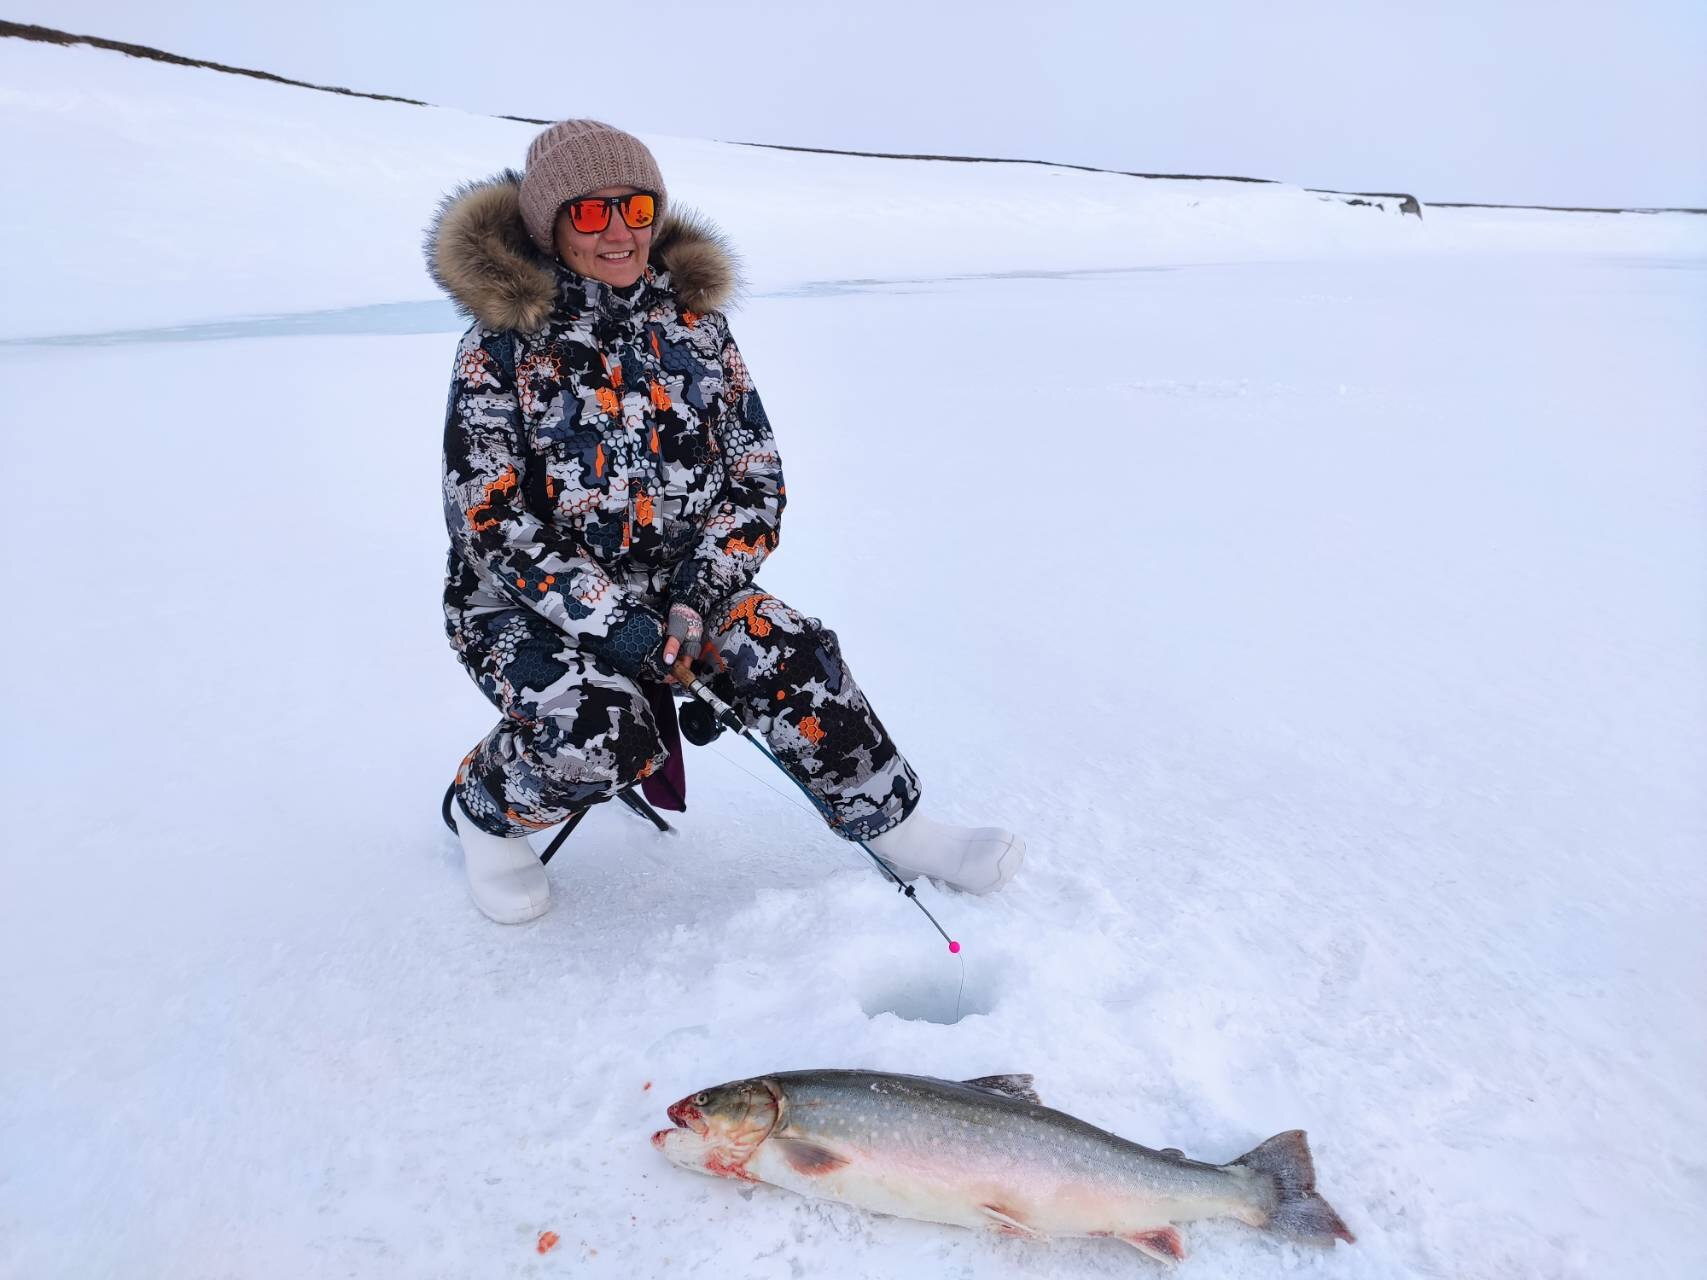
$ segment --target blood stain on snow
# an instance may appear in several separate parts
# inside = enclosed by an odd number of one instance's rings
[[[548,1252],[558,1244],[560,1239],[557,1233],[547,1230],[539,1235],[535,1251],[542,1255]]]
[[[643,1091],[649,1091],[652,1086],[652,1081],[649,1080],[643,1083]]]

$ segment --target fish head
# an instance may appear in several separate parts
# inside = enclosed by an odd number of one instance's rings
[[[675,1127],[655,1132],[652,1144],[676,1165],[722,1176],[749,1178],[744,1165],[777,1126],[783,1107],[782,1093],[775,1083],[761,1078],[739,1081],[713,1087],[677,1101],[666,1110]]]

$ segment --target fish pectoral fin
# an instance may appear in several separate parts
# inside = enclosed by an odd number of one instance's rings
[[[1186,1254],[1181,1236],[1175,1227],[1169,1225],[1163,1227],[1121,1235],[1120,1238],[1155,1260],[1170,1263],[1184,1260]]]
[[[1048,1237],[1022,1221],[1008,1207],[992,1203],[979,1204],[980,1211],[989,1219],[995,1228],[1003,1233],[1035,1241],[1046,1241]]]
[[[1041,1100],[1034,1088],[1034,1078],[1031,1074],[1015,1073],[988,1076],[961,1081],[964,1085],[999,1094],[1037,1105],[1042,1105]]]
[[[818,1144],[804,1139],[782,1139],[772,1138],[771,1142],[791,1168],[804,1176],[820,1176],[830,1173],[847,1165],[849,1160]]]

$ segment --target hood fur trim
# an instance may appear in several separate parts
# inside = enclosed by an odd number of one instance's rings
[[[532,331],[540,327],[550,315],[557,298],[557,267],[535,249],[523,221],[519,204],[520,175],[511,169],[489,179],[465,184],[443,199],[425,236],[424,249],[429,273],[463,313],[492,329]],[[724,236],[702,215],[670,209],[656,229],[649,260],[654,269],[668,272],[673,290],[683,308],[700,313],[727,307],[740,288],[739,261]]]

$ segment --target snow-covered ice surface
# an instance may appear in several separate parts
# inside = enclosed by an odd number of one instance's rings
[[[713,203],[763,277],[734,325],[783,445],[792,505],[764,585],[831,624],[942,818],[1013,825],[1032,848],[1023,878],[993,900],[920,893],[965,945],[963,964],[738,741],[689,751],[690,811],[667,838],[614,808],[595,810],[552,865],[556,907],[529,927],[492,927],[470,905],[436,805],[450,770],[490,717],[439,633],[438,437],[455,333],[333,332],[84,346],[0,345],[11,549],[4,559],[5,837],[0,879],[0,1276],[372,1275],[1129,1276],[1151,1265],[1117,1242],[1028,1243],[893,1219],[678,1172],[648,1145],[668,1102],[707,1084],[769,1070],[848,1065],[957,1077],[1030,1070],[1046,1102],[1139,1141],[1227,1160],[1282,1128],[1308,1128],[1324,1190],[1360,1243],[1319,1252],[1225,1222],[1189,1226],[1187,1275],[1698,1277],[1705,1269],[1707,900],[1707,242],[1687,219],[1653,220],[1647,251],[1617,219],[1554,217],[1555,253],[1493,251],[1538,215],[1479,214],[1426,253],[1390,215],[1315,205],[1322,219],[1367,218],[1344,253],[1320,227],[1290,248],[1217,253],[1225,228],[1261,224],[1263,190],[1175,254],[1132,239],[1152,213],[1184,245],[1191,215],[1134,200],[1090,234],[1061,194],[1045,238],[988,236],[921,262],[946,235],[911,203],[927,181],[998,201],[1079,180],[1040,170],[896,169],[682,142],[664,167],[734,158],[817,200],[826,174],[893,185],[871,262],[726,183]],[[368,244],[409,242],[434,192],[395,202],[392,173],[342,170],[369,240],[249,263],[261,298],[220,301],[218,260],[101,295],[34,297],[61,270],[102,275],[55,213],[0,203],[48,252],[5,237],[10,333],[89,333],[428,299],[420,280],[356,291]],[[62,94],[148,112],[190,89],[303,120],[454,117],[237,83],[99,54],[1,48],[7,135],[92,146],[83,115],[56,124],[19,83],[51,64]],[[444,183],[515,161],[527,128],[461,118],[472,139]],[[166,208],[170,198],[114,143],[122,184]]]

